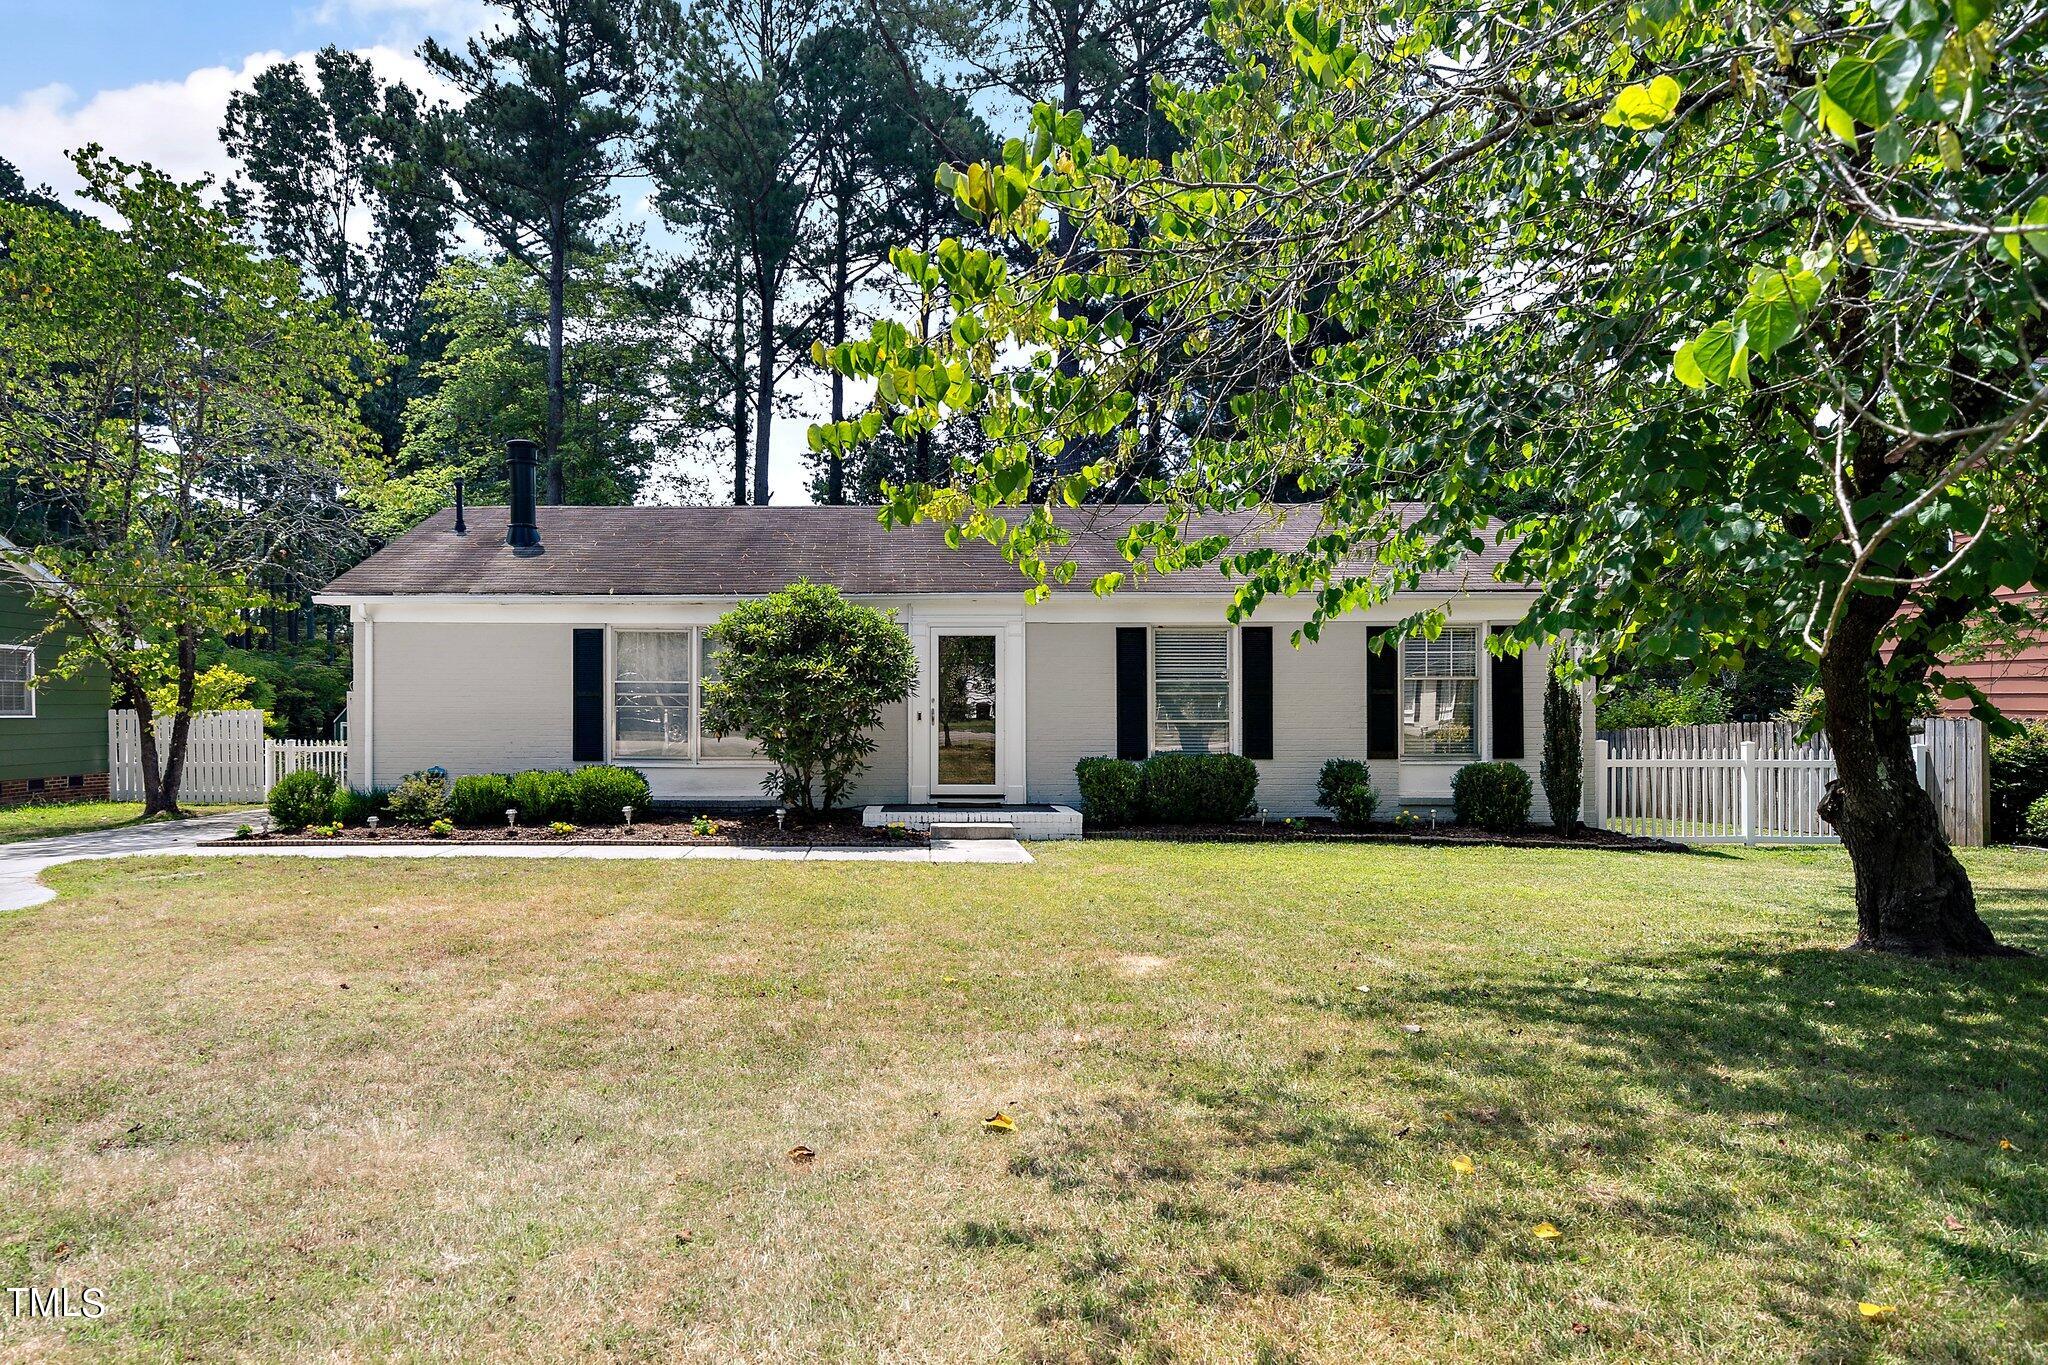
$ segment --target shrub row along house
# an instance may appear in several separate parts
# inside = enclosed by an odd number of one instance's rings
[[[889,707],[854,801],[917,804],[954,798],[1006,803],[1075,803],[1079,759],[1178,752],[1243,754],[1259,767],[1258,802],[1273,815],[1314,814],[1319,771],[1331,757],[1366,760],[1384,811],[1445,807],[1457,768],[1491,758],[1537,768],[1547,656],[1493,657],[1483,641],[1522,617],[1530,594],[1492,579],[1502,551],[1492,549],[1396,600],[1325,626],[1317,643],[1290,644],[1306,608],[1270,598],[1243,627],[1226,622],[1232,585],[1214,568],[1145,577],[1102,597],[1088,590],[1095,574],[1127,568],[1116,542],[1130,522],[1158,515],[1146,507],[1079,508],[1065,514],[1079,573],[1044,601],[1027,605],[1016,571],[985,546],[949,550],[938,527],[884,529],[872,508],[833,506],[707,508],[533,506],[531,466],[514,459],[512,507],[442,512],[331,583],[319,601],[350,609],[357,657],[350,713],[352,786],[380,789],[433,764],[458,774],[611,762],[643,771],[657,803],[698,806],[759,801],[768,768],[745,737],[710,733],[702,723],[701,688],[717,667],[712,625],[736,603],[809,579],[896,615],[919,659],[919,684],[906,702]],[[1316,531],[1317,508],[1303,505],[1276,522],[1249,514],[1205,520],[1200,533],[1229,532],[1244,546],[1300,544]],[[1442,605],[1450,624],[1439,636],[1369,651],[1373,636],[1427,605]]]

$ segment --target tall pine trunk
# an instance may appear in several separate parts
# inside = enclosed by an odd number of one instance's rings
[[[548,276],[548,319],[547,410],[543,457],[547,478],[548,502],[560,506],[566,501],[566,482],[561,450],[566,408],[564,352],[565,347],[564,324],[568,246],[566,221],[558,209],[552,218]]]
[[[735,506],[745,506],[748,499],[748,453],[750,440],[747,419],[747,397],[749,389],[745,326],[746,288],[743,255],[736,246],[733,261],[732,401],[732,426],[734,446],[733,482],[733,502]]]
[[[776,354],[775,325],[775,283],[771,272],[764,269],[759,275],[757,296],[758,324],[757,371],[755,389],[753,466],[753,502],[764,507],[770,502],[769,469],[773,411]]]
[[[845,343],[847,326],[847,294],[849,286],[850,222],[852,211],[849,192],[842,191],[837,202],[831,343],[835,348]],[[843,456],[835,447],[828,453],[827,504],[838,505],[845,503]],[[845,417],[844,377],[836,367],[832,371],[831,420],[837,426]]]
[[[1882,598],[1861,598],[1847,610],[1819,664],[1826,729],[1838,771],[1820,805],[1820,814],[1836,829],[1852,862],[1858,923],[1856,948],[1922,956],[1977,956],[2014,952],[1998,943],[1977,912],[1972,884],[1946,839],[1934,800],[1920,785],[1912,748],[1910,710],[1895,697],[1872,688],[1881,630],[1897,608]]]

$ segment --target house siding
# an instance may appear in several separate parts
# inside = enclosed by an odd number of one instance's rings
[[[1274,647],[1274,758],[1256,763],[1260,771],[1258,802],[1271,814],[1282,816],[1325,814],[1314,803],[1323,763],[1332,758],[1363,758],[1367,749],[1365,689],[1366,627],[1361,623],[1336,622],[1324,627],[1319,641],[1291,646],[1292,628],[1276,628]],[[1394,762],[1370,764],[1375,788],[1383,793],[1393,790]]]
[[[374,657],[371,785],[389,789],[407,773],[438,764],[452,775],[571,767],[571,626],[550,624],[449,624],[379,621],[369,651]]]
[[[75,678],[55,679],[48,672],[64,650],[60,639],[44,639],[36,644],[36,716],[0,720],[0,801],[30,799],[104,798],[106,791],[109,688],[103,670],[92,669]],[[10,572],[0,571],[0,644],[26,644],[44,628],[48,618],[31,604],[29,589]],[[31,791],[32,781],[43,785]],[[75,787],[70,779],[83,779]]]
[[[1074,804],[1080,800],[1074,769],[1080,759],[1092,756],[1114,756],[1117,751],[1116,710],[1115,624],[1026,623],[1026,769],[1027,795],[1032,801]]]

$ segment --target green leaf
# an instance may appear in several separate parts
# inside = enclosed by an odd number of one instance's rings
[[[1624,126],[1639,131],[1650,129],[1668,121],[1673,115],[1682,93],[1680,84],[1669,75],[1661,75],[1648,82],[1630,85],[1619,91],[1602,121],[1609,127]]]
[[[1954,7],[1955,19],[1959,32],[1967,33],[1989,18],[1993,9],[1993,0],[1956,0]]]
[[[1856,138],[1853,116],[1833,100],[1826,87],[1819,89],[1818,110],[1819,121],[1831,133],[1845,144],[1854,145]]]
[[[2025,214],[2012,216],[2007,225],[2012,227],[2039,228],[2043,230],[2001,234],[1998,245],[2016,262],[2023,259],[2022,242],[2043,257],[2048,257],[2048,194],[2037,198]]]
[[[1879,69],[1871,61],[1856,57],[1846,57],[1837,61],[1828,72],[1823,89],[1824,96],[1856,120],[1872,128],[1881,127],[1891,119],[1891,109],[1882,86]]]

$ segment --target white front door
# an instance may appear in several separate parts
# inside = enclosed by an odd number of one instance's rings
[[[1002,732],[1004,635],[997,631],[940,631],[933,632],[934,661],[932,702],[927,711],[930,730],[931,790],[938,795],[997,795],[1003,790],[1006,764]]]

